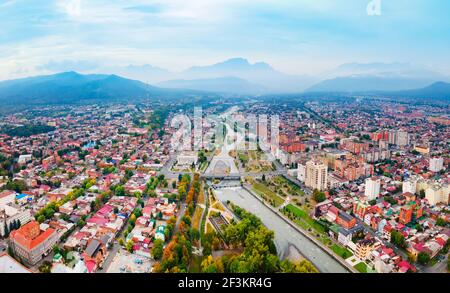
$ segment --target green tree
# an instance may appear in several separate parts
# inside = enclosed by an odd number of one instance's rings
[[[44,261],[42,265],[38,268],[40,273],[51,273],[52,263],[49,261]]]
[[[115,190],[115,194],[118,196],[124,196],[126,195],[125,190],[125,188],[121,185],[120,185],[116,187]]]
[[[406,242],[404,236],[400,232],[396,231],[392,231],[391,233],[391,237],[390,241],[395,245],[401,248],[405,248],[406,246]]]
[[[420,252],[417,257],[417,261],[421,264],[423,265],[427,265],[430,261],[431,259],[429,254],[425,252]]]
[[[129,240],[126,245],[126,250],[131,253],[133,252],[133,246],[134,244],[132,240]]]
[[[436,222],[436,225],[439,226],[445,227],[447,224],[446,220],[442,218],[438,218]]]
[[[44,215],[40,215],[37,217],[37,221],[40,223],[43,223],[45,220],[45,216]]]
[[[316,189],[313,192],[313,196],[314,200],[318,203],[322,202],[326,200],[326,197],[324,193]]]
[[[157,239],[153,242],[152,255],[155,260],[160,260],[163,254],[163,251],[164,243],[161,239]]]

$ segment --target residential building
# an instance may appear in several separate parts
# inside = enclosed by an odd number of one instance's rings
[[[23,226],[18,229],[11,232],[10,237],[9,244],[15,256],[17,257],[27,264],[34,265],[38,262],[51,251],[53,246],[57,243],[58,239],[56,231],[50,227],[44,231],[41,230],[38,222],[32,221]]]
[[[306,163],[306,170],[305,185],[310,188],[319,190],[321,191],[326,190],[327,186],[327,180],[328,172],[327,167],[322,161],[318,160],[311,160]]]
[[[439,158],[430,158],[429,166],[429,170],[433,172],[439,172],[442,170],[444,170],[444,159],[441,157],[437,157]]]
[[[374,177],[366,179],[365,184],[365,191],[364,193],[367,198],[368,201],[374,200],[374,199],[378,198],[378,197],[380,193],[381,181],[379,178]]]

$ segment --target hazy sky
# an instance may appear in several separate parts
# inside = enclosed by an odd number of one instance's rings
[[[158,0],[0,0],[0,80],[24,76],[70,70],[93,72],[105,66],[120,66],[149,64],[177,71],[182,70],[193,65],[204,65],[218,62],[233,57],[247,57],[251,62],[264,61],[281,71],[293,74],[316,74],[347,62],[409,62],[427,65],[442,72],[450,74],[450,0],[381,0],[381,16],[368,16],[366,8],[370,0]]]

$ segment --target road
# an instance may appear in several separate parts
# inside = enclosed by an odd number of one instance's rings
[[[317,267],[320,272],[331,273],[347,273],[347,269],[336,260],[325,252],[319,247],[305,236],[285,222],[282,218],[249,193],[244,188],[231,188],[215,190],[216,197],[223,202],[229,200],[241,207],[246,209],[261,219],[264,225],[275,233],[275,243],[279,256],[282,257],[290,245],[295,246],[303,256],[313,263]]]
[[[443,260],[438,261],[434,266],[430,266],[426,267],[421,266],[421,272],[428,273],[448,273],[447,266],[447,261],[448,257],[446,254],[446,256],[441,259]]]
[[[104,261],[102,265],[102,269],[101,270],[97,270],[97,273],[105,273],[107,272],[117,253],[121,247],[116,240],[115,240],[112,245],[113,245],[111,249],[108,254],[107,258]]]
[[[183,203],[180,208],[180,211],[179,211],[176,223],[173,234],[174,236],[177,233],[179,228],[178,229],[181,220],[185,213],[186,205],[187,204]]]

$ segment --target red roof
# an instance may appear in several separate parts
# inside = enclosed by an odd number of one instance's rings
[[[442,238],[436,237],[435,240],[438,244],[439,243],[440,246],[445,246],[446,242],[446,240],[445,242]]]
[[[49,238],[56,232],[53,228],[49,228],[43,232],[40,231],[39,225],[36,221],[32,221],[18,229],[13,231],[10,236],[11,240],[19,244],[29,250],[31,250],[41,244]]]
[[[85,264],[87,268],[89,273],[92,273],[94,270],[96,266],[96,265],[95,261],[91,260],[87,260],[86,259]]]
[[[109,220],[108,219],[95,216],[91,218],[86,222],[95,224],[99,225],[103,225],[109,222]]]
[[[150,215],[152,210],[152,207],[147,206],[142,209],[142,213],[145,214]]]
[[[382,249],[383,253],[384,253],[390,256],[393,254],[393,249],[389,248],[384,248]]]
[[[413,248],[418,251],[419,251],[419,252],[423,250],[424,246],[424,243],[420,242],[421,243],[417,243],[413,245]]]
[[[110,213],[114,208],[114,207],[108,204],[106,204],[96,213],[102,215],[106,215]]]

